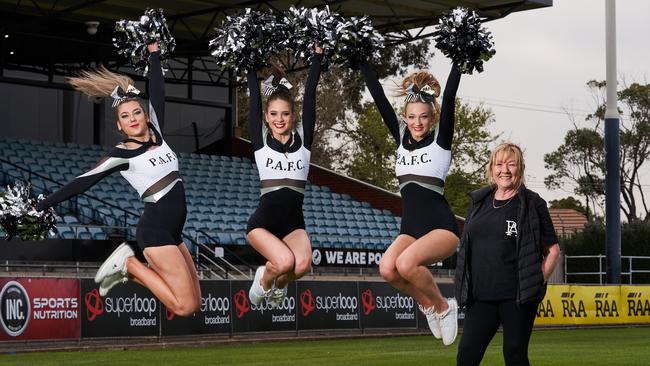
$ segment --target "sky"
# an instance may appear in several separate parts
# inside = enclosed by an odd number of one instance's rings
[[[482,103],[494,112],[496,121],[489,127],[492,132],[502,134],[502,139],[517,143],[524,148],[527,186],[540,193],[547,201],[569,196],[571,192],[547,190],[543,183],[544,177],[551,173],[544,168],[543,156],[559,147],[572,124],[565,110],[573,111],[577,120],[583,121],[585,114],[594,110],[593,96],[586,87],[586,82],[593,79],[605,80],[605,0],[553,0],[553,7],[510,14],[502,19],[486,23],[486,27],[491,31],[495,43],[496,55],[486,63],[484,73],[463,76],[458,94],[464,101],[476,105]],[[650,20],[650,0],[618,0],[616,4],[617,42],[617,70],[619,81],[647,83],[650,78]],[[430,64],[430,69],[439,79],[443,87],[449,68],[448,60],[437,51]],[[650,174],[646,174],[645,183],[650,183]]]

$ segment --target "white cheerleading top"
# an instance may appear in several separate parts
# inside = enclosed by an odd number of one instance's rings
[[[402,121],[400,124],[400,142],[398,146],[395,167],[395,172],[400,184],[400,188],[409,183],[415,183],[425,187],[442,193],[443,186],[451,165],[451,151],[444,149],[437,144],[435,137],[428,145],[409,151],[403,145],[403,141],[406,128],[406,123]]]
[[[178,169],[178,161],[176,155],[162,138],[162,126],[164,122],[164,81],[158,52],[150,54],[151,66],[151,71],[149,79],[149,89],[151,94],[149,100],[149,113],[150,119],[148,125],[150,134],[156,138],[145,142],[136,141],[131,139],[124,140],[141,143],[140,147],[132,150],[115,147],[104,156],[93,169],[79,176],[59,190],[55,192],[39,203],[39,208],[46,208],[85,191],[105,177],[117,171],[134,187],[144,202],[155,203],[171,190],[175,184],[182,181]]]
[[[309,170],[311,152],[301,143],[296,151],[284,153],[273,149],[266,143],[266,139],[262,139],[264,143],[263,147],[255,151],[254,155],[262,187],[261,192],[262,194],[283,188],[290,188],[304,194],[304,191],[308,176]],[[303,140],[302,127],[300,123],[296,128],[292,139],[299,141]],[[264,135],[267,134],[266,128],[264,128]]]
[[[156,183],[162,181],[166,177],[178,171],[178,161],[176,155],[163,139],[162,145],[156,148],[151,149],[140,155],[129,159],[129,169],[119,172],[136,190],[145,202],[154,202],[166,194],[173,186],[177,182],[181,180],[181,177],[176,177],[171,181],[167,183],[163,189],[149,196],[145,196],[145,192]]]

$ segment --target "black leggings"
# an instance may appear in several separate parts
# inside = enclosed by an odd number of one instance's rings
[[[478,301],[471,304],[466,311],[463,326],[463,330],[457,356],[457,366],[470,366],[479,365],[490,342],[501,324],[503,328],[503,355],[506,366],[530,365],[528,358],[528,346],[538,306],[537,302],[528,304],[517,305],[515,300],[505,300],[484,302]]]

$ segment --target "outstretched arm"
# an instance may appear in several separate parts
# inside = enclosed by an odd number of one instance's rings
[[[39,210],[43,210],[59,203],[86,191],[101,180],[114,172],[129,169],[129,164],[128,159],[112,156],[109,154],[101,159],[93,169],[77,177],[57,191],[51,194],[45,199],[37,203],[36,208]]]
[[[304,142],[305,147],[310,150],[312,144],[315,127],[316,109],[316,91],[320,75],[321,62],[323,57],[323,50],[316,46],[316,50],[312,60],[312,64],[310,68],[308,77],[306,82],[303,100],[302,121],[303,126]]]
[[[259,82],[258,82],[256,70],[250,70],[247,75],[247,80],[249,92],[249,116],[248,120],[251,143],[255,151],[263,147],[262,122],[262,103]]]
[[[366,62],[362,60],[360,68],[366,84],[372,96],[384,122],[387,126],[391,134],[399,146],[400,140],[400,131],[399,120],[385,94],[381,85],[378,80],[376,74]]]
[[[149,94],[149,107],[151,124],[155,127],[162,137],[162,131],[164,124],[165,102],[165,91],[164,78],[162,72],[162,67],[160,61],[160,52],[158,42],[155,42],[147,46],[150,53],[149,58],[150,63],[148,84]]]
[[[456,95],[459,85],[461,75],[456,66],[453,64],[444,90],[441,111],[438,135],[436,141],[439,146],[446,150],[451,150],[454,130],[455,114],[455,103]]]

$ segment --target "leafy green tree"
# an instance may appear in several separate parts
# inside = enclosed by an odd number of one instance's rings
[[[365,85],[358,70],[331,65],[327,72],[322,72],[317,95],[317,121],[311,155],[311,162],[331,169],[344,170],[356,140],[349,138],[357,128],[355,119],[350,116],[363,113],[365,108],[362,101]],[[411,68],[425,68],[431,57],[429,40],[420,41],[383,48],[377,63],[373,65],[379,78],[403,75]],[[289,70],[293,70],[288,78],[294,87],[297,104],[296,111],[302,110],[300,104],[308,67],[295,60],[291,54],[287,53],[278,56],[273,62]],[[242,136],[248,137],[247,125],[248,109],[248,92],[243,78],[237,91],[237,107],[238,119],[237,124],[242,130]]]
[[[589,209],[583,205],[581,201],[572,196],[568,196],[568,197],[556,200],[549,201],[550,208],[563,209],[573,209],[583,214],[589,218]]]
[[[473,106],[463,103],[457,98],[456,107],[455,135],[452,146],[452,167],[445,183],[445,195],[455,213],[464,216],[470,202],[468,193],[482,186],[485,181],[484,171],[489,159],[489,144],[495,141],[499,135],[494,135],[488,131],[488,127],[494,120],[493,112],[481,106]],[[373,103],[365,103],[364,111],[357,120],[357,127],[350,135],[357,143],[353,149],[352,158],[346,172],[351,176],[389,190],[397,191],[397,182],[394,174],[395,154],[396,144],[384,124],[378,111]]]
[[[352,148],[352,152],[350,161],[347,165],[346,170],[350,176],[391,191],[398,191],[398,185],[394,170],[395,158],[395,140],[390,134],[382,119],[380,114],[374,103],[364,103],[364,109],[357,120],[357,128],[351,132],[351,136],[357,143]]]
[[[494,122],[494,115],[491,110],[481,105],[473,106],[456,99],[456,106],[454,136],[452,147],[452,166],[445,182],[445,196],[456,214],[464,216],[470,203],[469,192],[479,188],[485,184],[485,170],[489,160],[490,152],[489,145],[498,139],[501,134],[492,134],[487,127]]]
[[[594,113],[588,115],[586,121],[592,124],[587,127],[581,127],[574,121],[572,130],[566,133],[564,143],[556,150],[544,156],[546,168],[554,172],[545,178],[545,184],[550,189],[573,188],[573,192],[583,198],[591,212],[602,211],[604,193],[605,159],[603,126],[605,111],[605,82],[592,80],[587,83],[599,103]],[[648,220],[650,212],[641,180],[641,172],[650,155],[650,84],[633,83],[618,92],[621,118],[620,130],[620,168],[621,208],[629,222],[641,219]]]

